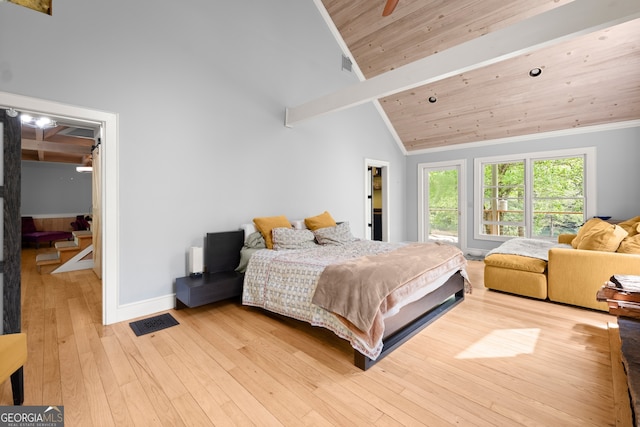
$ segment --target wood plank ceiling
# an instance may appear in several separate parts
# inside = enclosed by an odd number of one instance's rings
[[[407,152],[617,122],[640,120],[640,19],[631,21],[571,39],[522,55],[379,99],[380,103]],[[369,79],[431,55],[571,2],[563,0],[400,0],[391,16],[381,16],[386,0],[321,0],[346,45],[353,60],[365,78]],[[528,75],[534,67],[543,71],[537,78]]]

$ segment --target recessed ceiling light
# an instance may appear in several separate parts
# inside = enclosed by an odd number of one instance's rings
[[[430,103],[434,103],[437,102],[437,98],[434,96],[432,96],[428,98],[428,100]]]
[[[42,129],[57,126],[57,122],[47,117],[33,117],[27,114],[21,114],[20,118],[23,125],[27,125],[33,127],[37,127]]]
[[[51,123],[51,119],[47,117],[41,117],[37,119],[36,119],[35,123],[39,128],[43,128],[50,124]]]
[[[542,73],[542,69],[540,68],[534,68],[529,71],[529,76],[534,77],[540,76]]]

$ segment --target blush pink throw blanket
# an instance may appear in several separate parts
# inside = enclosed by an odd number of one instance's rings
[[[429,275],[424,282],[430,282],[458,265],[462,267],[467,263],[458,247],[437,242],[435,243],[414,243],[387,253],[362,257],[327,266],[319,278],[312,302],[317,305],[345,319],[362,332],[377,335],[384,331],[371,331],[382,327],[382,314],[388,311],[399,298],[392,298],[403,285],[422,275]],[[406,294],[412,290],[408,290],[399,294]]]

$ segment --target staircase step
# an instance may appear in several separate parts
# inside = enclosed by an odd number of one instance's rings
[[[62,241],[60,242],[56,242],[55,244],[55,248],[60,251],[68,251],[79,250],[80,248],[78,244],[76,242],[72,241]]]
[[[55,252],[47,252],[36,255],[36,268],[39,273],[44,274],[50,273],[55,267],[61,263],[59,253]]]
[[[80,247],[76,242],[70,241],[63,242],[58,242],[54,245],[59,254],[60,262],[65,263],[72,258],[84,248]]]
[[[37,255],[36,258],[36,265],[45,265],[56,264],[60,263],[59,254],[55,252],[48,252],[46,253],[42,253]]]
[[[73,231],[74,240],[78,246],[82,249],[86,248],[92,243],[92,239],[93,235],[92,231],[86,230],[81,230],[79,231]]]

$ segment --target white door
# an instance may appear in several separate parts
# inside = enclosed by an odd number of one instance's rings
[[[465,211],[466,199],[465,182],[466,178],[464,160],[455,160],[457,161],[419,164],[419,204],[420,208],[419,227],[420,241],[446,241],[463,249],[466,245],[465,227],[466,219]]]

